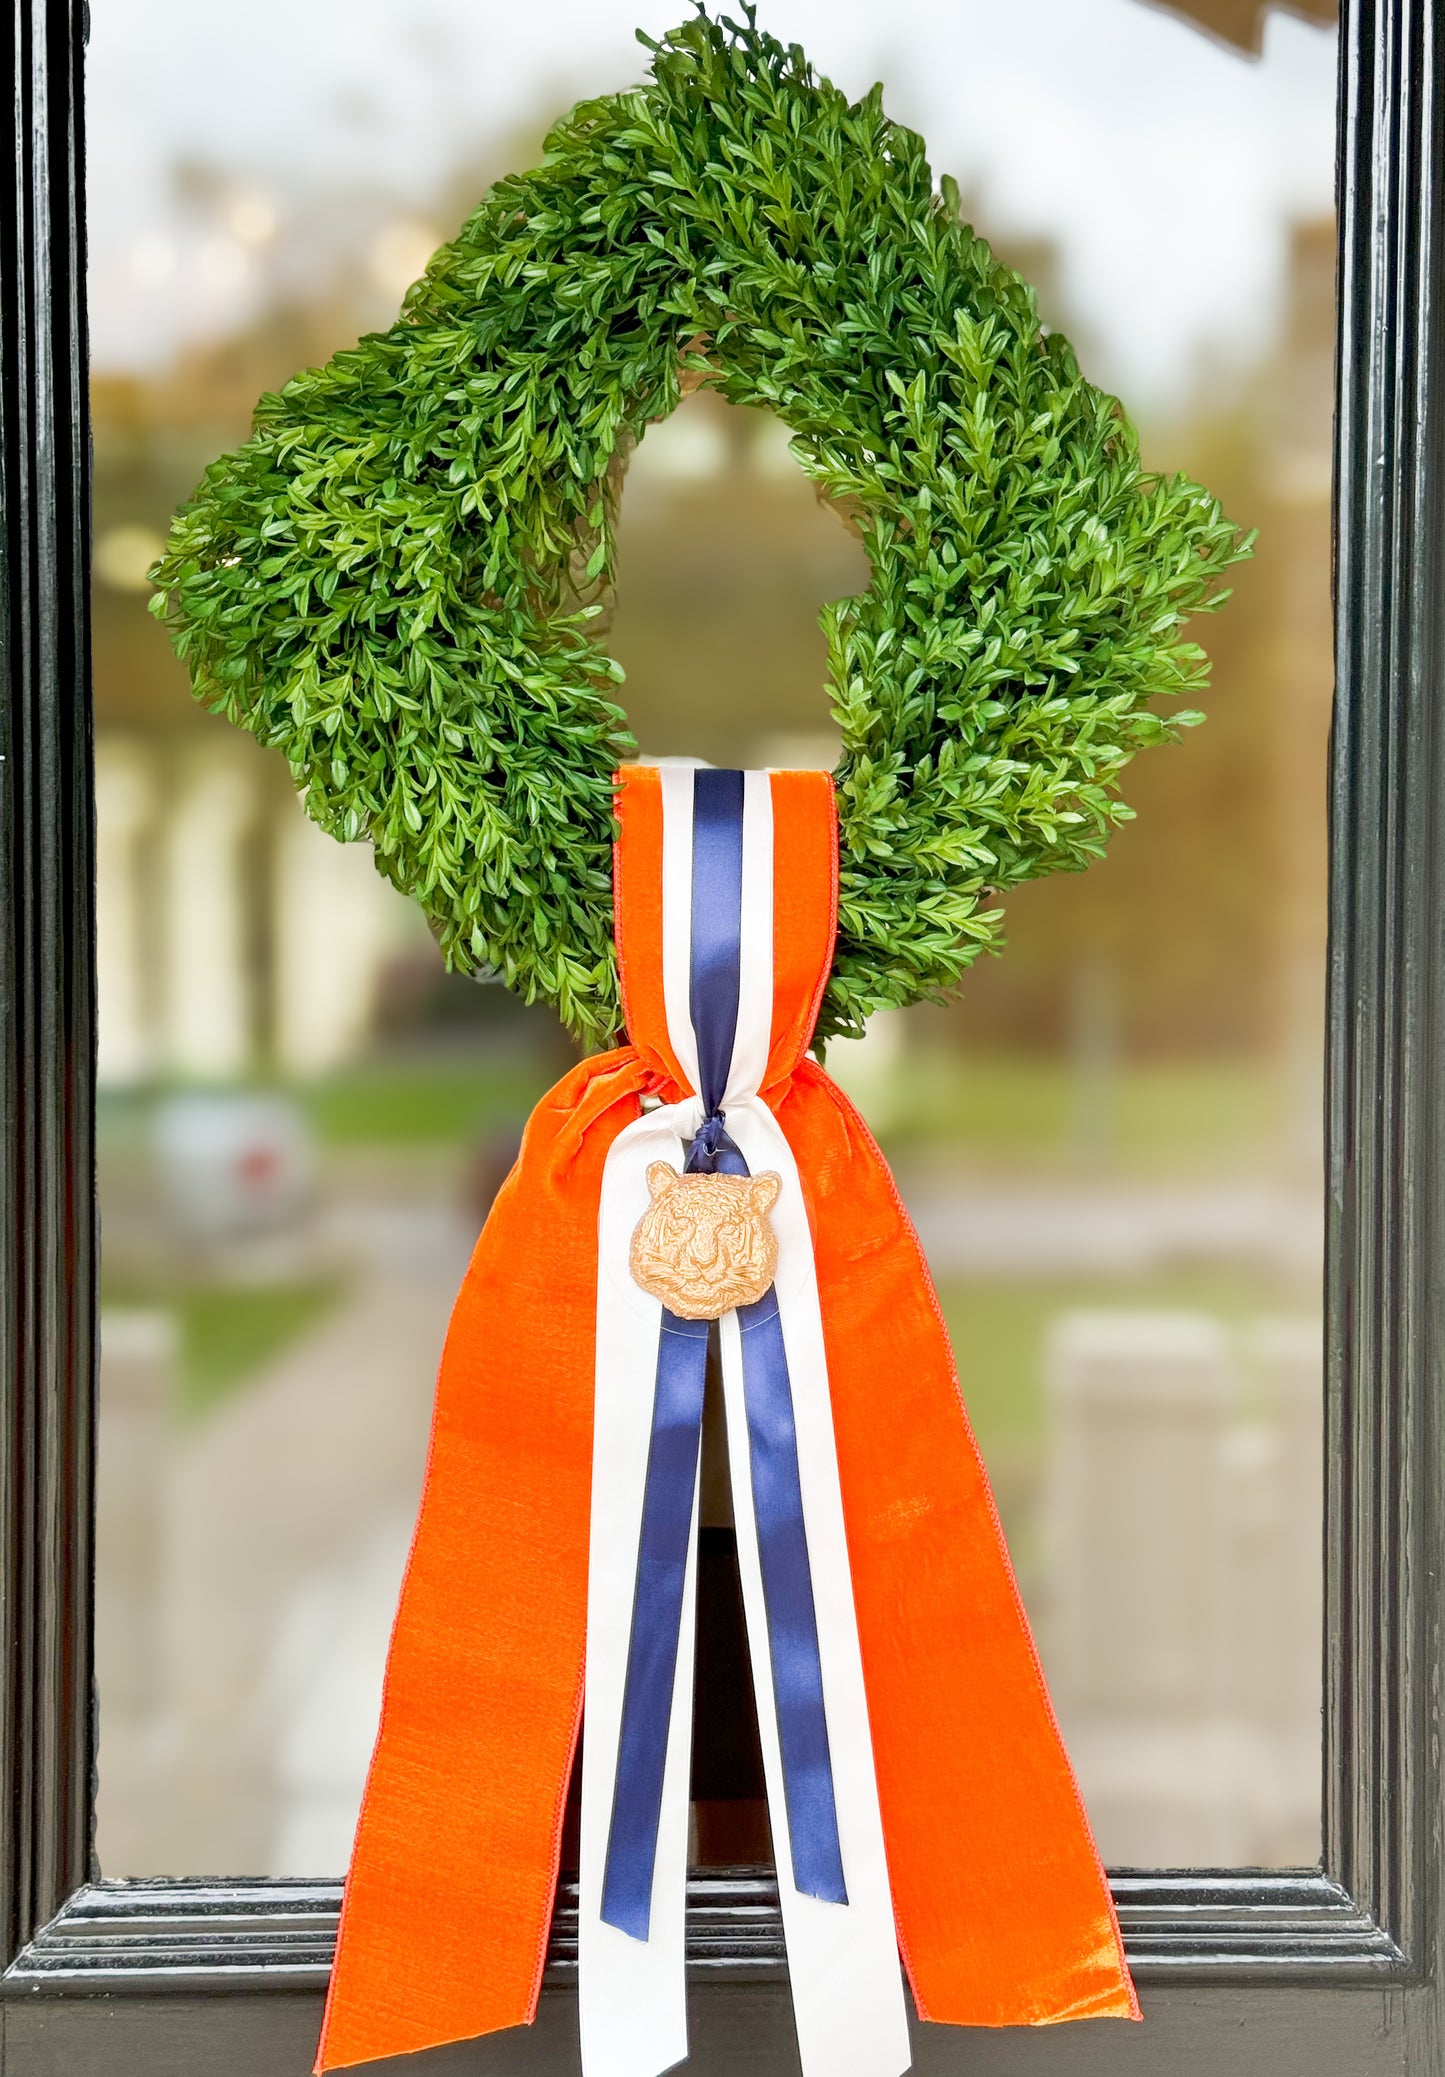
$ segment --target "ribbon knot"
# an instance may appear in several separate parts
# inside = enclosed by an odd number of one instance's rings
[[[725,1129],[725,1112],[716,1108],[706,1116],[690,1143],[684,1162],[684,1173],[746,1173],[746,1166],[734,1142]]]

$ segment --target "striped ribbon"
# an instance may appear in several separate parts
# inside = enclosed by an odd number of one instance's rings
[[[604,1879],[602,1914],[606,1922],[641,1939],[647,1939],[670,1710],[699,1459],[708,1335],[707,1323],[682,1319],[663,1307],[615,1790]],[[798,1461],[791,1386],[777,1300],[772,1291],[739,1312],[750,1463],[795,1883],[806,1894],[846,1904]],[[746,1161],[726,1131],[724,1105],[736,1036],[741,955],[744,773],[703,769],[695,774],[689,999],[705,1115],[683,1162],[686,1171],[749,1174]]]
[[[773,1215],[780,1263],[772,1291],[718,1323],[739,1562],[804,2077],[894,2077],[909,2066],[909,2048],[845,1541],[812,1247],[793,1152],[758,1090],[768,1056],[773,1004],[771,787],[767,774],[669,769],[663,771],[663,979],[670,1041],[695,1096],[647,1114],[614,1142],[604,1171],[599,1222],[599,1298],[583,1775],[580,1955],[583,2063],[586,2077],[652,2077],[686,2055],[685,1900],[699,1454],[708,1326],[676,1318],[636,1287],[627,1270],[627,1241],[647,1201],[646,1169],[654,1159],[741,1175],[773,1167],[784,1181]]]

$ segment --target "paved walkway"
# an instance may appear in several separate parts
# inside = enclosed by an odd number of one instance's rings
[[[448,1214],[367,1213],[371,1245],[357,1249],[362,1265],[340,1306],[195,1428],[168,1434],[157,1420],[154,1448],[162,1457],[153,1595],[159,1614],[155,1710],[143,1738],[101,1699],[101,1852],[112,1873],[335,1872],[346,1856],[335,1845],[349,1830],[374,1729],[384,1649],[423,1472],[437,1362],[472,1236]],[[307,1786],[333,1820],[320,1831],[297,1805]],[[101,1552],[100,1621],[105,1622],[107,1586],[145,1595],[144,1582],[108,1582]],[[298,1869],[295,1856],[324,1848],[323,1863]]]

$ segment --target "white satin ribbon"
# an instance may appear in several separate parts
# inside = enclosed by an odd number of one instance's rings
[[[719,1324],[739,1565],[803,2077],[898,2077],[910,2066],[907,2015],[898,1956],[845,1535],[814,1257],[796,1164],[785,1134],[757,1091],[768,1061],[772,1020],[772,794],[767,773],[748,773],[745,780],[740,998],[725,1125],[752,1170],[776,1169],[783,1183],[772,1217],[779,1247],[777,1290],[791,1386],[847,1904],[799,1894],[792,1880],[782,1766],[751,1486],[739,1316],[730,1312]],[[602,1921],[600,1908],[619,1741],[662,1308],[633,1282],[627,1265],[631,1234],[650,1201],[645,1170],[659,1158],[675,1166],[702,1120],[702,1100],[695,1097],[648,1113],[621,1133],[608,1154],[601,1187],[595,1409],[581,1820],[579,1961],[583,2077],[657,2077],[687,2056],[685,1933],[697,1529],[697,1494],[671,1713],[654,1877],[650,1938],[641,1942]],[[663,769],[663,978],[670,1042],[695,1087],[698,1049],[689,1011],[692,826],[692,771]]]

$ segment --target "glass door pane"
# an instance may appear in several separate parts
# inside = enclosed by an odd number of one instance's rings
[[[1200,477],[1261,540],[1226,612],[1200,629],[1215,661],[1206,727],[1128,773],[1137,818],[1086,878],[1047,881],[1007,898],[1008,950],[972,971],[955,1005],[888,1016],[827,1059],[881,1134],[928,1251],[1056,1701],[1105,1856],[1114,1864],[1312,1863],[1319,1837],[1320,1166],[1333,290],[1334,33],[1327,10],[1131,0],[896,0],[892,8],[775,0],[762,19],[854,94],[881,76],[890,113],[922,132],[979,230],[1031,280],[1093,379],[1125,398],[1153,465]],[[578,96],[628,84],[677,8],[647,0],[553,0],[505,14],[452,0],[205,9],[169,0],[107,0],[89,49],[103,1261],[99,1564],[100,1852],[105,1873],[339,1873],[375,1727],[385,1642],[419,1489],[434,1366],[461,1268],[533,1101],[572,1057],[555,1019],[443,971],[421,919],[374,873],[365,846],[336,847],[305,821],[281,762],[197,708],[147,604],[146,568],[206,462],[245,437],[256,396],[394,316],[402,292],[495,176],[534,161],[548,120]],[[699,393],[645,440],[628,471],[613,644],[642,751],[753,765],[832,763],[818,606],[868,582],[862,548],[811,496],[778,423]],[[714,1739],[697,1790],[705,1858],[761,1854],[745,1712]],[[732,1695],[726,1490],[709,1488],[708,1680]]]

